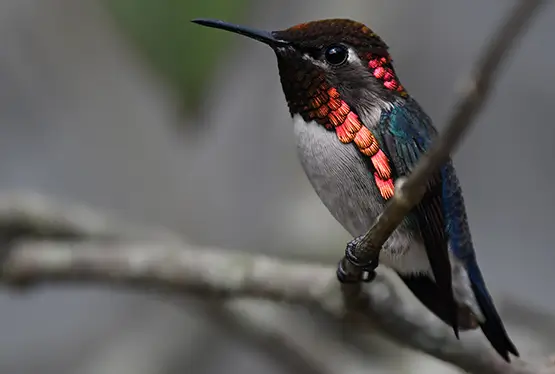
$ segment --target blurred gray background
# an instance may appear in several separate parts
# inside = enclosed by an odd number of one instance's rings
[[[514,2],[505,0],[422,1],[381,0],[307,1],[277,0],[242,1],[55,0],[1,0],[0,9],[0,186],[1,190],[31,189],[54,196],[86,203],[137,222],[165,225],[184,234],[191,242],[335,263],[349,238],[315,196],[297,163],[289,118],[271,50],[250,40],[189,24],[194,17],[215,17],[269,29],[280,29],[304,21],[322,18],[349,17],[368,24],[388,42],[404,86],[420,101],[440,128],[480,48]],[[522,353],[537,356],[555,350],[555,343],[541,347],[542,334],[555,329],[555,299],[553,295],[555,256],[552,240],[555,126],[550,115],[555,97],[554,51],[555,6],[544,9],[508,62],[488,106],[454,158],[463,186],[479,259],[487,281]],[[227,371],[249,373],[300,373],[288,360],[276,360],[263,345],[238,336],[204,315],[207,307],[192,299],[169,300],[152,295],[94,287],[46,287],[22,294],[4,289],[0,295],[0,371],[4,373],[131,373],[217,373]],[[333,365],[346,360],[352,373],[410,372],[418,368],[447,372],[447,367],[424,356],[391,348],[375,352],[383,360],[362,359],[337,347],[337,357],[320,357]],[[308,341],[321,335],[317,317],[280,307],[245,305],[250,317],[294,327]]]

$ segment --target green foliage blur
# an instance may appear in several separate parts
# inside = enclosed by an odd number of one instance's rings
[[[190,22],[194,18],[217,18],[239,23],[245,15],[249,4],[248,0],[104,0],[105,5],[132,42],[134,42],[154,68],[182,94],[184,110],[194,115],[196,106],[203,95],[206,82],[225,50],[226,43],[232,35],[224,32],[218,32],[201,27]]]

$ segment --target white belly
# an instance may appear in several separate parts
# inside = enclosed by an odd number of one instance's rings
[[[299,158],[303,168],[316,192],[324,204],[339,223],[354,237],[361,235],[366,231],[383,210],[385,205],[374,182],[370,169],[369,160],[357,150],[354,144],[344,144],[340,142],[334,132],[329,131],[315,122],[307,123],[298,115],[293,118]],[[404,274],[415,273],[425,273],[430,274],[430,267],[420,235],[411,230],[403,223],[393,234],[385,244],[380,256],[380,262]]]

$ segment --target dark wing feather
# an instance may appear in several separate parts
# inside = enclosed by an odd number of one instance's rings
[[[417,223],[426,247],[427,254],[436,283],[436,289],[422,278],[404,278],[405,282],[422,301],[427,306],[442,319],[452,322],[453,328],[457,334],[458,326],[457,309],[453,296],[448,242],[454,256],[463,263],[467,271],[473,292],[486,320],[479,324],[485,335],[495,349],[505,360],[509,361],[509,353],[518,356],[518,351],[510,339],[496,310],[477,263],[469,227],[461,188],[450,160],[429,181],[425,195],[421,202],[416,206],[409,219]],[[420,155],[428,149],[436,135],[436,131],[433,127],[429,118],[414,100],[408,99],[405,104],[395,106],[390,113],[385,113],[380,124],[380,133],[386,153],[391,160],[395,177],[407,175],[416,164]],[[443,303],[434,296],[435,291],[439,293]]]
[[[458,335],[458,318],[457,307],[453,295],[451,269],[442,200],[443,182],[442,174],[439,170],[431,179],[428,184],[426,193],[420,203],[414,208],[410,218],[417,223],[423,240],[434,277],[441,297],[448,307],[449,319],[457,337]],[[381,136],[385,146],[386,154],[391,158],[394,174],[398,177],[408,175],[416,164],[419,158],[428,148],[436,134],[429,118],[415,102],[408,100],[406,104],[395,106],[391,111],[382,117],[381,127]]]
[[[448,162],[443,173],[443,191],[444,213],[448,226],[448,233],[453,254],[464,263],[466,268],[473,292],[480,308],[486,320],[479,324],[485,335],[495,349],[505,360],[509,361],[509,352],[519,357],[519,352],[509,337],[488,291],[477,261],[472,241],[461,188],[452,164]]]

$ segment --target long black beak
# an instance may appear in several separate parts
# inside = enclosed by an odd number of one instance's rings
[[[211,19],[195,19],[191,22],[205,26],[230,31],[234,33],[240,34],[259,41],[264,43],[274,48],[277,47],[284,47],[290,44],[286,41],[278,39],[274,36],[272,32],[254,29],[249,27],[241,26],[228,23],[219,20]]]

